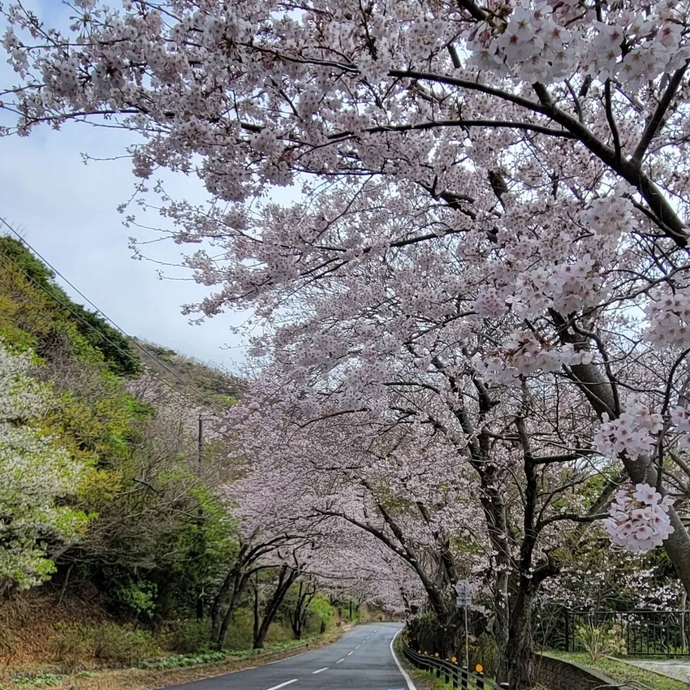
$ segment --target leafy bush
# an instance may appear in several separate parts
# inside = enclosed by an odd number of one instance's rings
[[[477,664],[481,664],[484,668],[484,674],[491,678],[496,678],[499,668],[501,659],[499,647],[494,637],[487,633],[482,633],[477,639],[474,645],[470,646],[470,668],[474,668]]]
[[[66,675],[53,673],[41,673],[39,674],[22,674],[18,675],[13,678],[13,684],[20,687],[51,687],[60,686],[67,677]]]
[[[117,590],[117,597],[120,601],[123,604],[133,612],[137,619],[141,617],[151,619],[154,615],[158,591],[157,584],[150,582],[136,582],[130,581],[126,584],[120,586]]]
[[[61,662],[69,670],[74,670],[86,660],[92,658],[92,638],[88,626],[78,623],[69,623],[61,622],[56,625],[57,635],[52,641],[53,652],[57,660]]]
[[[182,620],[172,621],[167,624],[163,634],[164,647],[173,651],[183,654],[203,653],[208,651],[210,646],[211,632],[211,625],[210,620],[199,621],[195,619]]]
[[[310,610],[307,626],[307,633],[318,633],[323,634],[328,628],[332,627],[334,620],[335,609],[326,597],[316,595],[311,603]]]
[[[94,644],[93,651],[94,657],[108,663],[134,665],[161,652],[155,641],[151,633],[142,629],[136,629],[129,625],[121,626],[114,623],[104,623],[94,629]]]
[[[266,644],[272,646],[276,644],[293,642],[294,636],[291,627],[285,622],[273,622],[270,626],[266,636]]]
[[[599,626],[592,624],[583,624],[577,626],[575,636],[576,643],[580,645],[588,655],[592,663],[603,657],[614,654],[623,655],[627,653],[624,637],[624,629],[622,625],[618,623],[608,624],[605,623]]]
[[[253,626],[253,615],[251,610],[241,607],[235,611],[232,622],[228,630],[225,643],[224,648],[228,650],[245,650],[251,648],[252,644]]]
[[[164,658],[144,661],[139,665],[140,668],[149,669],[166,669],[186,667],[204,663],[219,662],[224,660],[228,657],[225,653],[216,651],[211,651],[203,653],[178,655]]]
[[[129,625],[119,625],[113,622],[105,622],[95,626],[76,623],[58,625],[58,635],[53,641],[55,656],[67,667],[73,669],[86,661],[98,660],[106,664],[125,665],[135,665],[146,659],[161,653],[150,632]]]

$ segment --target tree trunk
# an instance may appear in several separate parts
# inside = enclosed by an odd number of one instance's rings
[[[517,595],[511,611],[511,624],[509,630],[509,639],[503,657],[503,668],[500,676],[509,684],[510,690],[515,690],[531,687],[534,668],[534,646],[532,632],[532,613],[534,597],[533,587],[528,583],[523,582]]]
[[[258,573],[255,573],[253,588],[253,631],[252,638],[254,641],[258,637],[260,625],[260,599],[258,579]]]
[[[239,604],[243,592],[246,586],[248,575],[244,573],[240,576],[236,577],[232,596],[228,608],[220,626],[218,633],[215,639],[216,646],[218,650],[222,650],[227,633],[228,628],[235,611]]]
[[[231,589],[236,589],[237,579],[240,575],[241,569],[246,566],[244,562],[248,551],[248,545],[244,544],[240,549],[232,566],[223,581],[219,590],[213,600],[210,613],[211,619],[212,639],[217,642],[221,625],[221,613],[222,607]]]
[[[305,627],[310,604],[316,592],[315,585],[301,581],[299,585],[295,607],[290,618],[290,622],[293,633],[296,640],[300,640],[302,636]]]
[[[622,411],[619,407],[613,384],[595,363],[572,365],[573,381],[588,399],[592,408],[600,418],[606,413],[611,420],[617,418]],[[690,536],[672,505],[669,509],[669,514],[674,531],[664,542],[665,549],[676,570],[686,592],[690,593]],[[633,483],[648,483],[653,486],[657,485],[658,472],[652,458],[643,456],[634,460],[624,453],[619,456]],[[572,344],[580,350],[589,345],[586,336],[572,333],[561,316],[552,312],[552,316],[562,342]]]
[[[278,582],[271,598],[268,603],[257,634],[254,639],[253,644],[253,649],[262,649],[264,645],[266,635],[271,624],[275,618],[279,608],[285,597],[290,587],[298,576],[298,572],[291,569],[286,565],[283,565],[279,573]]]

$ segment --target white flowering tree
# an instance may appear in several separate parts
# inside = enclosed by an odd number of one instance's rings
[[[14,355],[0,342],[0,478],[0,593],[4,594],[16,589],[25,589],[45,581],[54,572],[54,564],[50,557],[51,548],[62,542],[76,539],[86,528],[89,516],[69,505],[68,499],[75,495],[85,476],[86,468],[72,459],[67,451],[57,445],[55,439],[41,432],[40,419],[50,403],[51,390],[31,377],[28,373],[32,363],[30,354]]]

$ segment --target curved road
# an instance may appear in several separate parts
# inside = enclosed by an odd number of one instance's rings
[[[392,654],[392,640],[401,629],[400,625],[388,623],[378,623],[358,626],[331,645],[261,666],[177,686],[189,690],[288,690],[416,690],[414,685]]]

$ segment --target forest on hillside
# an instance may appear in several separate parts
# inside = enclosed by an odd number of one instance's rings
[[[7,665],[49,663],[70,667],[136,663],[166,654],[248,649],[322,633],[337,621],[356,617],[363,592],[342,582],[327,588],[307,574],[285,535],[245,527],[239,503],[223,489],[245,474],[244,463],[220,419],[242,393],[243,381],[160,346],[127,338],[102,317],[73,302],[57,283],[51,271],[17,240],[0,236],[0,585],[0,658]]]

